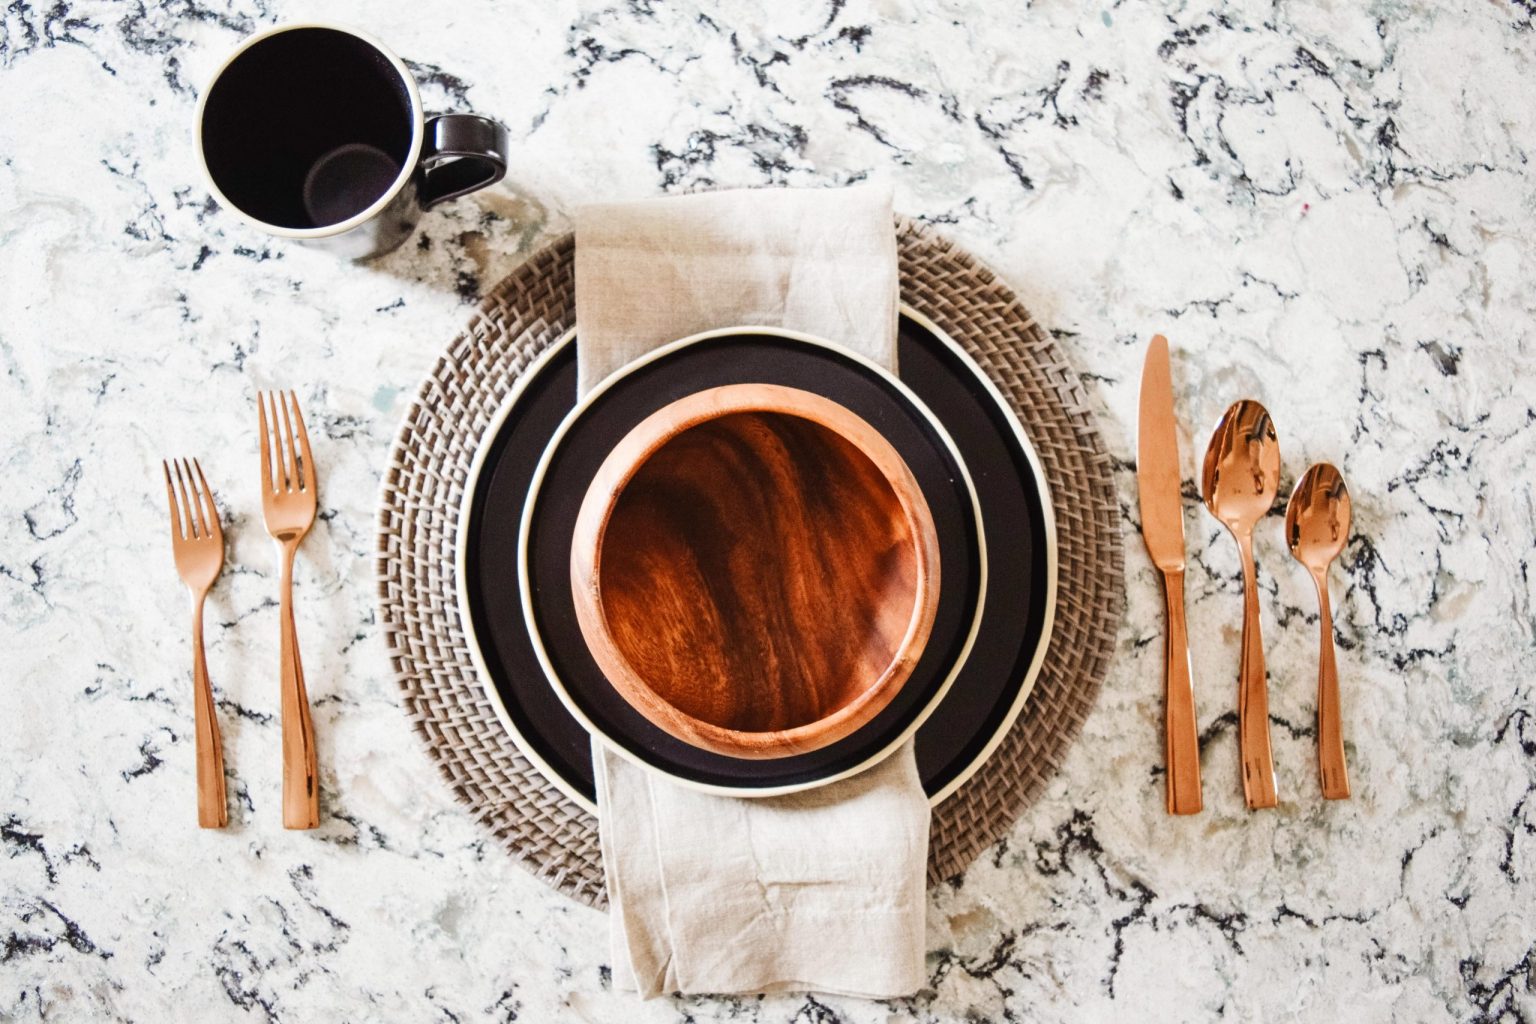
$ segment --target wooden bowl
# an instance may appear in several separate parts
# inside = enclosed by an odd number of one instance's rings
[[[724,755],[770,759],[814,750],[847,736],[878,714],[906,682],[929,636],[938,602],[940,564],[936,532],[920,488],[900,454],[868,423],[834,401],[797,389],[762,383],[710,388],[671,403],[639,423],[606,457],[585,494],[573,531],[571,577],[578,623],[593,657],[617,691],[657,727],[686,742]]]

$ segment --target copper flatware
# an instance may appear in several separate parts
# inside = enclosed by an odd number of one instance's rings
[[[281,709],[283,765],[283,825],[291,829],[311,829],[319,825],[318,771],[314,732],[299,651],[292,601],[293,568],[296,551],[313,524],[317,511],[316,478],[304,422],[294,394],[265,393],[258,394],[263,509],[266,528],[280,548]]]
[[[1285,533],[1292,555],[1309,571],[1317,591],[1320,613],[1320,646],[1318,688],[1318,752],[1322,792],[1326,799],[1346,799],[1350,792],[1343,740],[1331,610],[1327,579],[1330,563],[1340,554],[1348,540],[1352,508],[1349,494],[1341,474],[1334,466],[1324,463],[1311,466],[1298,482],[1287,505]]]
[[[1151,560],[1163,578],[1168,623],[1165,644],[1165,751],[1167,812],[1177,815],[1198,813],[1202,808],[1198,736],[1184,603],[1185,541],[1176,422],[1174,411],[1168,341],[1159,334],[1148,345],[1142,376],[1139,409],[1137,474],[1143,537]]]
[[[1229,529],[1239,547],[1244,586],[1244,610],[1239,681],[1239,741],[1244,791],[1249,809],[1274,807],[1277,801],[1268,716],[1267,681],[1261,633],[1252,534],[1254,526],[1271,510],[1278,492],[1280,461],[1279,445],[1273,423],[1266,409],[1256,401],[1243,400],[1233,404],[1221,418],[1205,455],[1202,477],[1202,496],[1209,511]]]
[[[206,664],[203,635],[203,609],[207,593],[220,574],[225,554],[220,518],[199,463],[182,459],[162,462],[170,511],[174,560],[179,575],[191,595],[193,622],[194,731],[199,825],[204,828],[223,828],[227,823],[227,804],[221,739]]]

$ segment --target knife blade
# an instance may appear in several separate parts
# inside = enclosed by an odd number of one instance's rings
[[[1185,544],[1176,422],[1173,401],[1169,347],[1165,336],[1156,335],[1147,349],[1141,382],[1139,416],[1137,473],[1143,536],[1153,563],[1162,571],[1183,571],[1185,567]]]
[[[1152,561],[1163,577],[1168,622],[1165,647],[1165,746],[1167,811],[1171,814],[1194,814],[1202,809],[1198,737],[1184,607],[1185,543],[1176,417],[1173,402],[1169,347],[1166,337],[1156,334],[1148,346],[1140,385],[1137,475],[1143,538]]]

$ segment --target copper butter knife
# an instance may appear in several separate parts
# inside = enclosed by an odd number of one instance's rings
[[[1165,650],[1165,748],[1167,809],[1170,814],[1193,814],[1202,810],[1199,749],[1184,604],[1185,547],[1179,460],[1167,338],[1160,335],[1153,337],[1146,354],[1140,390],[1137,471],[1142,532],[1151,560],[1163,576],[1168,620]]]

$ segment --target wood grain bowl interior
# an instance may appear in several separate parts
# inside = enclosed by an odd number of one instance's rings
[[[655,724],[680,739],[720,753],[751,758],[788,756],[841,740],[877,714],[904,684],[926,642],[937,605],[939,574],[937,539],[923,494],[902,458],[873,427],[842,406],[809,392],[774,385],[748,384],[709,389],[672,403],[643,421],[610,452],[588,490],[576,522],[571,567],[578,622],[595,659],[621,695]]]

